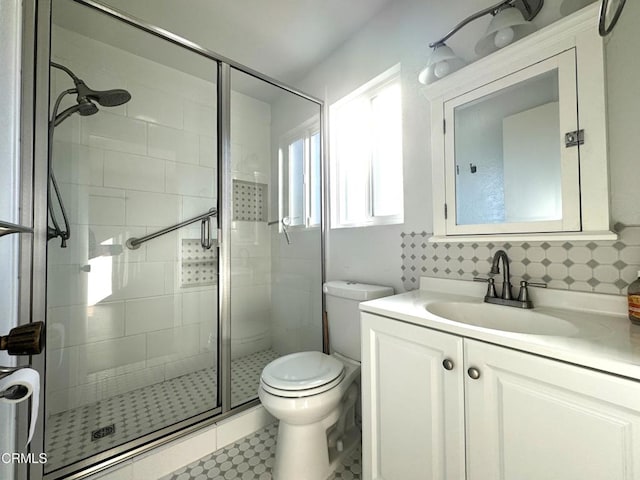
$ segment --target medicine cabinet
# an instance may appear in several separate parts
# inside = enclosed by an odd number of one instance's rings
[[[591,6],[563,19],[424,88],[424,94],[431,102],[434,218],[434,241],[481,241],[489,238],[514,240],[615,239],[615,234],[610,231],[606,124],[604,47],[597,31],[597,8]]]

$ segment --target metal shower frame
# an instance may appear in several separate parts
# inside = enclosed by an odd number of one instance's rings
[[[231,73],[233,69],[317,104],[319,108],[322,141],[321,148],[322,206],[320,262],[323,282],[325,278],[325,256],[328,204],[326,114],[324,101],[247,67],[180,36],[107,6],[96,0],[72,0],[76,3],[167,41],[217,63],[217,146],[219,232],[218,331],[220,346],[218,354],[218,399],[220,407],[145,436],[57,471],[45,474],[42,464],[22,465],[17,468],[18,479],[53,480],[63,477],[70,480],[76,480],[111,467],[126,460],[259,404],[257,399],[232,409],[231,400],[231,351],[230,272],[231,224],[230,209],[232,196],[230,126]],[[21,235],[19,303],[19,324],[46,319],[47,221],[47,166],[51,36],[51,13],[53,0],[23,0],[22,114],[21,189],[21,224],[33,226],[33,235]],[[19,403],[17,444],[25,444],[28,425],[28,407]],[[37,455],[44,452],[44,423],[39,421],[29,451]],[[41,373],[45,373],[45,355],[31,357],[31,365]],[[44,401],[40,401],[39,419],[45,417]],[[328,347],[323,338],[323,351],[328,352]],[[46,378],[42,374],[44,396]],[[322,298],[322,311],[326,309]]]

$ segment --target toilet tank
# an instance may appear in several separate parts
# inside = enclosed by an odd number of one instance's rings
[[[356,361],[361,361],[360,332],[360,318],[359,303],[365,301],[392,295],[394,291],[392,287],[365,284],[349,281],[327,281],[322,288],[326,296],[326,304],[331,352],[336,352]]]

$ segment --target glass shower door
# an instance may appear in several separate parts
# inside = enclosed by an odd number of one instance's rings
[[[44,473],[60,470],[97,454],[112,455],[132,446],[132,442],[152,439],[179,425],[184,426],[218,412],[218,327],[216,218],[211,209],[217,208],[216,85],[217,63],[72,1],[58,0],[53,3],[51,93],[52,124],[50,173],[48,267],[45,450],[49,456]]]
[[[260,374],[265,365],[281,355],[304,350],[322,350],[322,322],[321,187],[320,110],[319,104],[232,68],[230,109],[231,125],[231,257],[230,261],[231,321],[231,405],[235,407],[257,398]]]

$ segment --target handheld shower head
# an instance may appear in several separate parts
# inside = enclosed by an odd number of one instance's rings
[[[101,106],[110,107],[118,106],[128,102],[132,98],[129,92],[123,89],[114,89],[103,91],[97,91],[88,87],[82,79],[73,79],[78,93],[78,99],[86,99],[93,100],[99,103]]]

